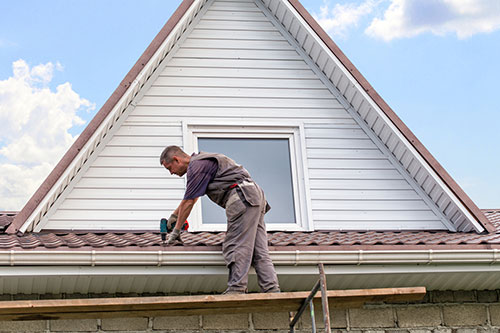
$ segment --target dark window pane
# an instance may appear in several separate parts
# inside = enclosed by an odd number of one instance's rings
[[[295,218],[289,144],[289,139],[264,139],[228,138],[198,138],[198,146],[200,151],[221,153],[226,155],[245,167],[249,172],[254,180],[263,188],[267,199],[272,208],[265,218],[266,223],[295,223]],[[202,200],[202,213],[203,223],[216,223],[221,224],[226,223],[225,211],[204,196]]]

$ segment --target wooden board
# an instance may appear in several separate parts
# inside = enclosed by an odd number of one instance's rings
[[[269,294],[260,293],[240,295],[210,295],[188,296],[140,297],[55,300],[7,301],[0,302],[0,320],[37,320],[60,319],[108,318],[131,317],[146,317],[176,315],[188,315],[261,312],[281,312],[296,311],[310,292],[288,292]],[[328,291],[328,298],[330,307],[358,307],[370,302],[397,301],[414,301],[422,299],[426,292],[425,287],[414,287],[410,288],[393,288],[346,290],[334,290]],[[320,292],[315,296],[315,305],[320,306]]]

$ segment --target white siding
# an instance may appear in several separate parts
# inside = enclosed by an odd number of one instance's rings
[[[122,125],[106,143],[93,163],[64,199],[54,214],[50,216],[44,229],[157,229],[159,218],[166,216],[176,207],[183,194],[184,180],[170,176],[159,164],[158,157],[164,147],[173,144],[183,146],[182,121],[190,119],[203,120],[221,124],[231,120],[242,123],[258,121],[272,125],[294,120],[304,125],[312,214],[315,229],[445,229],[443,225],[417,192],[344,108],[288,40],[253,1],[218,1],[211,6],[182,43],[172,59],[161,67],[161,72]]]

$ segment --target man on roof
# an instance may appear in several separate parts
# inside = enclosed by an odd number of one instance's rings
[[[168,220],[168,224],[175,226],[168,239],[167,244],[171,245],[180,240],[180,231],[183,223],[188,217],[194,205],[200,196],[206,194],[214,202],[226,210],[227,224],[227,230],[222,251],[226,264],[229,269],[228,286],[224,294],[247,293],[248,276],[250,267],[254,266],[257,274],[258,282],[262,292],[279,292],[280,290],[276,273],[268,251],[266,227],[264,221],[264,215],[271,209],[265,198],[263,190],[254,182],[246,169],[223,154],[201,152],[190,156],[177,146],[167,146],[160,155],[160,164],[172,173],[180,177],[186,174],[187,182],[184,198]]]

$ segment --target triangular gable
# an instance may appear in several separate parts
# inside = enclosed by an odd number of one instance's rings
[[[380,140],[379,144],[384,145],[410,175],[422,192],[426,193],[435,204],[434,210],[446,221],[448,230],[468,231],[473,230],[480,232],[486,228],[490,232],[494,228],[474,204],[373,89],[308,13],[297,1],[275,0],[264,1],[256,0],[260,7],[268,9],[302,48],[328,79],[337,98],[363,125],[364,129]],[[7,231],[11,233],[35,229],[49,209],[82,170],[85,162],[94,161],[101,142],[107,141],[106,135],[113,126],[119,126],[123,123],[127,108],[137,103],[137,97],[144,88],[147,81],[165,57],[173,48],[189,24],[207,2],[209,6],[214,1],[189,1],[185,0],[180,6],[120,85],[68,152],[16,218]]]
[[[345,89],[344,94],[346,99],[363,119],[369,124],[378,136],[401,162],[411,175],[439,207],[441,211],[451,220],[458,230],[465,231],[475,230],[481,232],[483,227],[489,232],[495,232],[495,228],[482,212],[411,131],[380,96],[321,27],[300,3],[298,0],[291,0],[284,2],[277,0],[264,0],[267,7],[278,17],[292,34],[294,30],[293,23],[300,17],[314,33],[316,38],[313,43],[303,41],[305,47],[309,49],[311,56],[322,69],[327,63],[315,47],[320,47],[325,51],[331,51],[341,64],[344,70],[351,76],[349,80],[357,86]],[[398,150],[399,142],[391,141],[392,135],[403,134],[406,147]],[[382,125],[376,121],[384,118],[385,126],[395,126],[395,132],[387,134]],[[360,92],[367,96],[374,105],[367,105],[364,99],[359,96]],[[371,110],[379,108],[380,115],[373,116]],[[407,152],[415,158],[403,160]],[[330,80],[335,78],[334,73],[330,73]],[[442,189],[436,191],[436,187]]]

